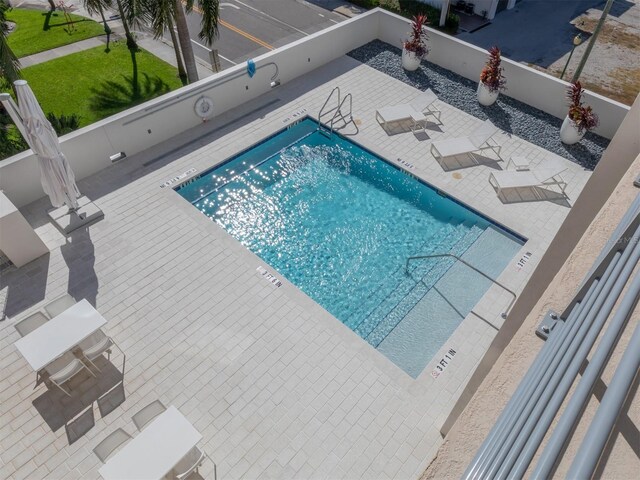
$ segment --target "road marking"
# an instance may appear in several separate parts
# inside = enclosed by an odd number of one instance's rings
[[[262,46],[270,50],[274,50],[276,48],[269,44],[232,25],[220,19],[218,21],[220,25],[224,26],[229,29]],[[192,9],[198,13],[203,14],[203,11],[198,7],[194,5]],[[183,0],[182,3],[186,5],[186,2]]]
[[[191,42],[200,47],[210,52],[212,51],[212,50],[204,45],[199,43],[196,41],[192,39],[190,39]],[[234,65],[237,65],[237,62],[235,62],[223,56],[218,53],[218,56],[224,60]]]
[[[278,19],[247,4],[239,0],[233,0],[249,9],[250,9],[255,11],[264,16],[270,19],[288,27],[306,36],[310,35],[304,31],[299,29],[296,27]]]
[[[213,51],[212,50],[204,45],[199,43],[196,41],[192,39],[190,39],[191,42],[200,47],[201,47],[209,52]]]
[[[226,57],[222,56],[223,55],[218,54],[219,57],[228,62],[234,65],[237,65],[237,62],[235,62]]]
[[[226,3],[224,3],[219,3],[220,7],[224,7],[228,6],[234,8],[238,10],[241,8],[236,5],[229,3],[224,2]]]
[[[219,23],[229,29],[260,45],[270,50],[274,50],[276,48],[269,44],[238,28],[220,19],[219,18]]]

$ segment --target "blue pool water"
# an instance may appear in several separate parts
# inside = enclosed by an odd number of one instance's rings
[[[413,261],[409,265],[409,275],[404,270],[409,256],[449,252],[460,256],[493,278],[499,275],[524,242],[520,239],[499,228],[486,219],[339,135],[327,136],[317,131],[316,121],[306,119],[178,188],[181,195],[374,347],[415,378],[491,285],[489,281],[451,259]]]

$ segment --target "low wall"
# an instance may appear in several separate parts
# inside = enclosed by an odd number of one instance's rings
[[[61,138],[61,146],[78,180],[93,174],[111,165],[110,156],[122,150],[129,156],[142,151],[200,124],[201,120],[194,112],[194,102],[204,94],[214,102],[214,118],[235,107],[258,97],[269,91],[272,78],[276,75],[285,89],[288,82],[315,69],[376,38],[380,16],[379,11],[371,11],[255,58],[256,74],[250,79],[246,72],[246,64],[240,64],[214,75],[76,131]],[[37,160],[30,150],[0,162],[0,188],[16,206],[21,207],[43,196]]]
[[[111,155],[123,151],[130,156],[188,130],[201,122],[194,112],[194,103],[202,94],[210,97],[214,104],[214,117],[260,96],[270,90],[271,79],[276,73],[285,89],[288,81],[305,74],[377,38],[399,47],[409,31],[409,22],[402,17],[381,9],[375,9],[254,59],[258,70],[253,78],[249,78],[244,63],[74,132],[61,138],[61,145],[78,180],[93,174],[109,166]],[[505,59],[503,63],[508,81],[508,95],[560,118],[566,115],[565,94],[567,83],[522,65]],[[434,30],[429,29],[431,52],[427,60],[472,80],[476,80],[486,60],[486,51]],[[21,207],[45,195],[40,185],[37,159],[28,151],[0,162],[0,187],[16,206]],[[611,139],[627,112],[628,107],[588,91],[585,102],[593,106],[602,121],[596,133]]]
[[[508,88],[504,94],[559,118],[564,118],[567,114],[566,91],[569,83],[519,63],[503,58],[502,64]],[[478,81],[482,69],[487,59],[487,54],[485,50],[429,28],[429,52],[426,60],[474,81]],[[627,106],[592,92],[587,91],[583,97],[586,104],[591,105],[600,118],[600,125],[593,132],[609,139],[612,138],[629,110]],[[380,22],[379,39],[399,48],[408,31],[406,19],[393,13],[387,13]]]

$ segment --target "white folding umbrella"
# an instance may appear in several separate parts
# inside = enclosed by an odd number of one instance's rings
[[[31,89],[25,80],[18,80],[14,82],[18,103],[18,107],[24,127],[27,142],[39,160],[41,175],[41,183],[45,192],[49,197],[54,208],[66,204],[72,212],[78,208],[78,198],[80,193],[75,182],[75,177],[66,158],[60,149],[59,140],[54,129],[46,118]]]

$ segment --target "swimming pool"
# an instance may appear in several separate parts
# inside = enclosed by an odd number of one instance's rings
[[[318,131],[316,121],[307,118],[177,188],[177,192],[380,352],[415,378],[488,289],[491,282],[453,259],[411,261],[408,274],[404,268],[409,256],[450,253],[460,256],[492,278],[496,278],[523,244],[523,240],[354,143],[336,134],[330,136]]]

